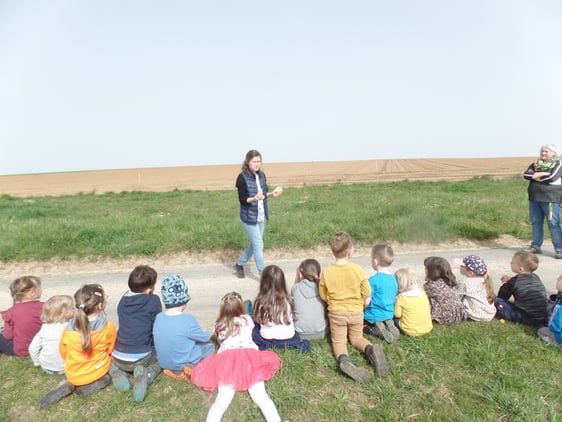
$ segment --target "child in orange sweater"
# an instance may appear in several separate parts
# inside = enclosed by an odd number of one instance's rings
[[[111,363],[111,356],[116,340],[116,329],[113,323],[108,322],[104,311],[106,306],[106,296],[102,287],[96,284],[89,284],[82,287],[75,293],[74,297],[76,310],[74,319],[70,320],[61,337],[59,348],[60,353],[65,362],[65,379],[54,389],[48,392],[40,401],[40,407],[45,408],[57,402],[74,391],[80,395],[89,395],[107,386],[111,380],[108,373]]]

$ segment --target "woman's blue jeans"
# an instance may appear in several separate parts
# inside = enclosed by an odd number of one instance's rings
[[[263,221],[256,224],[249,224],[242,222],[244,228],[249,238],[250,242],[238,260],[237,264],[242,266],[246,264],[253,254],[256,265],[259,274],[261,274],[265,266],[263,252],[264,247],[263,236],[266,223]]]
[[[551,240],[555,251],[562,251],[562,231],[560,223],[560,214],[561,210],[560,203],[554,203],[529,201],[529,210],[530,220],[532,227],[532,246],[539,248],[542,246],[544,238],[544,224],[545,218],[550,232]]]

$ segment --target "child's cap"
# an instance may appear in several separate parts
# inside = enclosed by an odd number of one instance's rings
[[[166,308],[172,308],[184,305],[191,299],[188,292],[188,287],[184,280],[180,275],[175,274],[166,276],[163,280],[161,289],[162,299]]]
[[[470,255],[462,259],[455,259],[454,262],[459,265],[464,266],[471,271],[478,275],[482,276],[486,274],[488,270],[486,265],[483,259],[476,255]]]

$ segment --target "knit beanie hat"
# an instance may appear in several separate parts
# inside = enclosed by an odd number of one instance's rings
[[[191,299],[188,292],[188,288],[184,280],[180,275],[175,274],[166,276],[163,280],[161,289],[162,299],[166,309],[178,307],[184,305]]]

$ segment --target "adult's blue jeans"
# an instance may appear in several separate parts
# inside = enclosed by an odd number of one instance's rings
[[[529,201],[529,210],[530,220],[532,227],[532,246],[539,248],[541,247],[544,239],[544,224],[545,218],[550,232],[551,240],[555,251],[562,251],[562,231],[560,223],[560,216],[561,208],[560,203],[554,203]]]
[[[253,254],[258,272],[261,275],[265,266],[263,252],[264,247],[263,236],[266,223],[263,221],[256,224],[249,224],[242,222],[244,228],[249,238],[250,243],[243,252],[238,261],[237,264],[242,266],[246,264]]]

